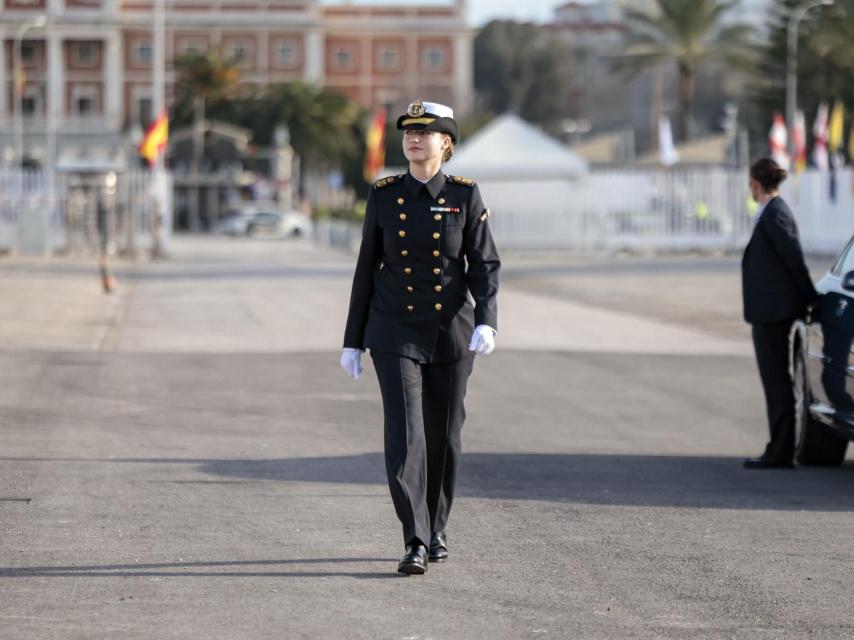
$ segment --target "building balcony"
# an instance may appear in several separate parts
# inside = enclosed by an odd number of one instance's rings
[[[89,115],[69,115],[56,119],[56,133],[61,134],[85,135],[114,134],[121,130],[122,120],[118,114],[93,114]],[[48,121],[46,116],[42,114],[36,115],[25,115],[22,120],[24,135],[42,134],[46,133]],[[7,113],[5,117],[0,118],[0,133],[13,133],[16,129],[16,120],[13,114]]]

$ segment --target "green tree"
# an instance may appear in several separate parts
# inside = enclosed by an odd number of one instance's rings
[[[680,108],[680,130],[683,138],[691,138],[693,131],[692,108],[696,79],[701,68],[712,63],[721,63],[730,68],[748,71],[754,69],[756,47],[750,38],[751,30],[747,25],[726,23],[726,14],[737,4],[738,0],[721,1],[717,0],[656,0],[656,11],[648,12],[632,9],[627,10],[626,19],[630,27],[625,39],[624,52],[615,62],[615,67],[631,77],[666,63],[675,64],[678,72],[678,97]]]
[[[837,0],[832,7],[816,7],[810,10],[800,24],[798,32],[798,51],[796,68],[798,80],[797,103],[799,109],[805,111],[808,139],[812,141],[812,126],[819,103],[825,101],[830,105],[838,97],[850,108],[854,106],[854,85],[851,80],[854,69],[854,0]],[[795,7],[803,6],[804,0],[777,0],[769,10],[769,39],[763,48],[759,66],[758,80],[754,85],[750,123],[751,137],[755,147],[766,150],[768,132],[774,111],[785,112],[786,88],[787,34],[789,19]]]
[[[495,20],[486,25],[475,38],[474,49],[475,87],[480,97],[482,110],[498,114],[511,111],[530,121],[535,122],[547,129],[557,129],[560,121],[570,115],[571,54],[567,46],[558,38],[536,25],[503,20]]]
[[[239,68],[231,61],[224,58],[216,51],[210,51],[206,53],[187,53],[174,59],[173,64],[176,74],[176,89],[175,104],[171,117],[176,124],[187,124],[200,116],[204,117],[205,109],[221,107],[225,102],[235,99],[239,90]]]
[[[349,178],[358,174],[354,167],[361,162],[364,149],[365,113],[361,106],[339,93],[301,82],[262,86],[241,98],[223,104],[215,112],[215,117],[249,128],[253,134],[253,141],[260,145],[272,144],[275,129],[280,125],[286,126],[290,136],[290,143],[303,171],[335,168],[343,170],[350,184],[359,184]]]

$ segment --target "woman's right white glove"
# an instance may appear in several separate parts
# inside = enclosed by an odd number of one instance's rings
[[[362,372],[361,357],[362,352],[360,349],[348,348],[344,348],[341,355],[340,362],[341,367],[347,372],[347,374],[357,380]]]

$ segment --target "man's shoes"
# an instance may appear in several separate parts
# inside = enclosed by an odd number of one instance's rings
[[[429,562],[443,562],[448,558],[447,539],[444,531],[433,534],[429,549]]]
[[[398,568],[398,572],[411,575],[416,574],[423,574],[427,572],[428,559],[427,548],[422,544],[406,545],[406,552],[399,564]]]
[[[748,458],[743,463],[744,468],[749,469],[795,469],[794,465],[792,461],[782,461],[778,462],[766,460],[763,456],[758,458]]]

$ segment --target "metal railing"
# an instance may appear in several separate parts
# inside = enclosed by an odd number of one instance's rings
[[[139,170],[120,173],[87,175],[57,173],[52,181],[41,171],[0,170],[0,251],[18,251],[26,253],[98,253],[103,247],[110,253],[134,254],[139,251],[152,250],[158,242],[161,249],[165,249],[171,232],[171,182],[167,175],[164,185],[157,186],[155,173]],[[165,196],[155,197],[155,188]]]
[[[721,251],[742,249],[752,233],[755,207],[749,196],[746,171],[717,168],[697,169],[632,169],[596,170],[575,181],[478,181],[484,201],[493,213],[490,224],[499,247],[513,249],[678,251],[683,250]],[[783,185],[782,194],[794,212],[805,251],[828,254],[836,252],[854,231],[854,171],[845,168],[835,174],[810,171],[792,177]],[[322,222],[317,225],[315,237],[322,243],[343,247],[359,245],[358,226],[339,222]]]

